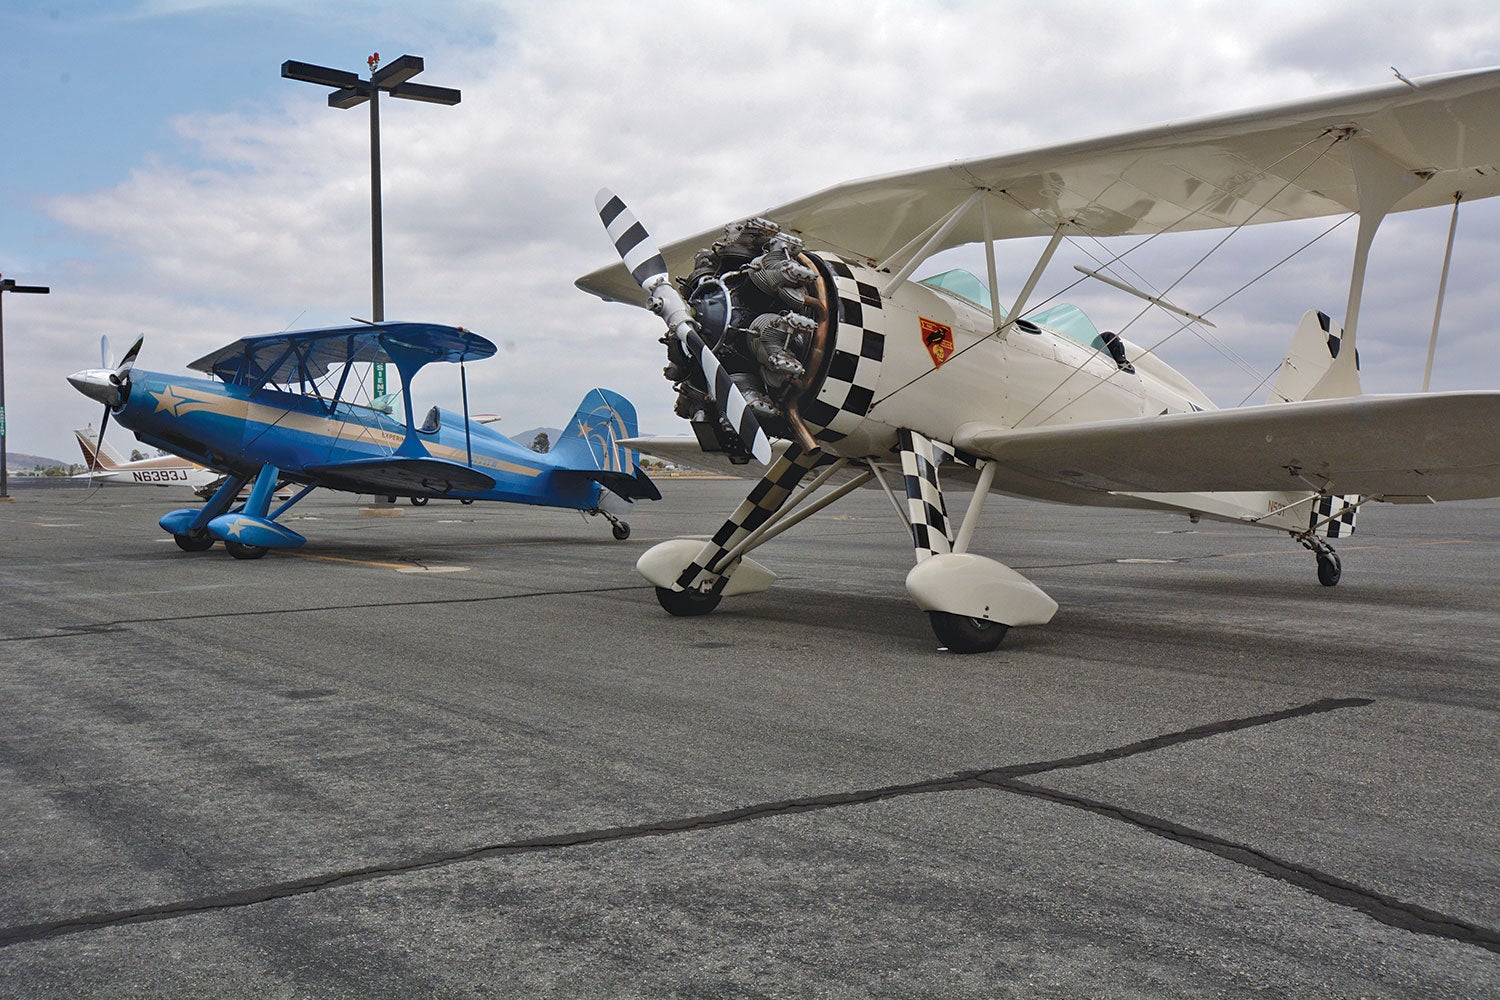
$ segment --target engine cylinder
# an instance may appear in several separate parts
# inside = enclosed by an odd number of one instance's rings
[[[846,439],[862,423],[873,400],[884,350],[881,297],[874,283],[861,279],[867,269],[831,254],[808,252],[800,239],[764,219],[753,218],[726,227],[724,238],[695,254],[693,271],[678,283],[708,344],[752,406],[769,434],[794,439],[809,448]],[[679,388],[678,412],[696,413],[695,430],[701,438],[710,433],[732,457],[743,457],[743,445],[725,429],[700,374],[677,365],[669,368],[669,375],[687,373]]]

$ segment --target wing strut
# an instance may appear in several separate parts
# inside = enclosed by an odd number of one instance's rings
[[[1424,393],[1429,391],[1430,383],[1441,316],[1455,237],[1459,206],[1463,196],[1463,191],[1454,193],[1454,203],[1436,301],[1434,318],[1422,387]]]
[[[939,245],[956,224],[963,218],[976,202],[983,197],[986,192],[984,188],[976,188],[965,201],[955,208],[933,235],[902,267],[886,285],[882,291],[882,296],[888,297],[907,280],[916,268],[928,258],[930,248]]]
[[[1058,247],[1063,239],[1066,223],[1059,223],[1043,252],[1017,297],[1009,313],[1011,319],[1003,324],[997,323],[996,330],[1003,337],[1008,334],[1009,329],[1021,315],[1031,294]],[[991,285],[991,300],[995,300],[995,289]]]
[[[1359,224],[1348,298],[1343,325],[1344,333],[1342,349],[1329,370],[1308,395],[1309,399],[1346,397],[1360,394],[1355,335],[1369,253],[1378,227],[1390,209],[1403,198],[1424,184],[1429,178],[1402,166],[1371,145],[1354,140],[1348,142],[1349,158],[1357,187]]]

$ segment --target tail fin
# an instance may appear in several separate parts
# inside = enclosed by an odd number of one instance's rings
[[[575,413],[550,450],[549,456],[569,471],[582,472],[625,499],[659,499],[660,495],[655,486],[637,466],[638,453],[617,443],[622,439],[638,436],[637,416],[633,405],[622,395],[607,389],[597,388],[587,393]]]
[[[98,438],[90,426],[85,429],[75,429],[74,433],[82,451],[86,467],[92,470],[110,470],[118,468],[126,460],[106,442],[101,443],[96,456],[95,445]]]
[[[1271,403],[1299,401],[1310,398],[1327,398],[1360,395],[1357,356],[1352,369],[1352,384],[1323,384],[1340,353],[1343,331],[1328,315],[1317,310],[1309,310],[1301,319],[1267,401]]]

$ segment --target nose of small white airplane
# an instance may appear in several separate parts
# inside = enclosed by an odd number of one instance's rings
[[[91,369],[77,372],[67,377],[68,382],[81,393],[112,408],[118,406],[120,401],[120,388],[112,379],[114,372],[109,369]]]

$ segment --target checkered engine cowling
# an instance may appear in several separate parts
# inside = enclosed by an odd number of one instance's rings
[[[877,287],[865,278],[875,278],[874,272],[829,255],[818,255],[832,276],[837,303],[835,338],[825,376],[817,386],[815,398],[800,401],[800,415],[817,440],[824,443],[835,443],[851,435],[864,420],[873,401],[885,352],[885,329],[881,295]]]

